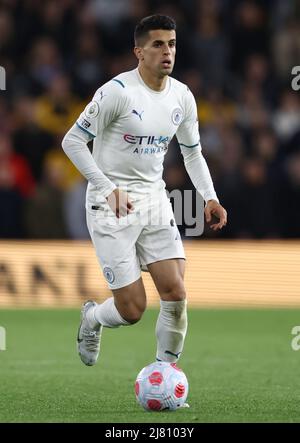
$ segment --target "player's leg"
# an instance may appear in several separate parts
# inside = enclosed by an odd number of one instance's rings
[[[185,259],[168,259],[155,262],[147,265],[149,271],[160,295],[160,310],[156,326],[157,348],[156,358],[161,361],[176,362],[182,352],[187,329],[187,319],[186,296],[184,284]]]
[[[185,300],[186,296],[185,288],[184,284],[185,264],[185,259],[181,258],[175,258],[173,259],[160,260],[153,263],[146,265],[149,271],[157,289],[160,295],[161,300],[166,301],[181,301]]]
[[[140,277],[138,280],[124,287],[112,290],[114,296],[109,298],[100,304],[96,304],[89,312],[89,317],[91,325],[95,326],[100,323],[103,326],[110,328],[115,328],[124,325],[128,325],[136,323],[141,317],[146,308],[146,294],[142,279]]]
[[[114,303],[116,308],[123,319],[125,319],[128,324],[134,324],[140,320],[146,308],[147,301],[146,298],[146,294],[142,278],[133,283],[125,287],[113,290],[114,299]]]
[[[146,295],[143,283],[141,277],[138,280],[124,287],[112,291],[114,297],[110,297],[103,302],[99,304],[93,301],[87,301],[83,306],[81,314],[81,323],[79,328],[77,340],[78,344],[78,349],[81,359],[86,365],[91,366],[97,362],[100,350],[100,341],[103,327],[112,328],[116,328],[123,325],[124,326],[136,323],[141,317],[146,307]]]
[[[185,258],[184,250],[180,235],[175,219],[170,201],[164,192],[151,207],[151,218],[149,224],[146,225],[138,239],[136,246],[143,269],[146,264],[150,273],[160,295],[160,311],[156,325],[157,347],[157,359],[170,362],[176,362],[181,354],[187,329],[186,297],[184,284]]]
[[[141,317],[146,305],[146,297],[144,287],[141,279],[140,264],[136,254],[135,242],[140,233],[141,227],[117,223],[115,217],[111,218],[98,213],[94,214],[88,213],[87,219],[89,231],[105,278],[109,287],[113,291],[114,297],[110,297],[100,304],[93,301],[86,302],[82,307],[81,318],[77,340],[80,358],[87,365],[94,365],[99,357],[101,335],[103,327],[113,328],[134,323]]]

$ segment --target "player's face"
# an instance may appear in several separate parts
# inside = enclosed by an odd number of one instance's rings
[[[160,78],[171,74],[174,66],[176,50],[176,32],[173,30],[153,30],[149,32],[149,37],[142,48],[140,48],[140,59],[147,70]]]

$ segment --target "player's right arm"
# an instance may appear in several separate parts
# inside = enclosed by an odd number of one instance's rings
[[[92,100],[81,114],[76,122],[66,134],[62,142],[62,148],[72,162],[86,179],[96,187],[100,194],[107,199],[109,205],[117,217],[125,215],[133,208],[124,192],[119,190],[113,182],[107,178],[96,163],[87,145],[87,143],[93,139],[107,127],[122,111],[122,106],[124,106],[124,99],[119,90],[119,86],[110,82],[98,90]]]

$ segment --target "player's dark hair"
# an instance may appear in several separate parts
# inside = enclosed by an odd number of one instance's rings
[[[176,23],[174,19],[168,16],[159,14],[148,16],[144,18],[136,25],[134,34],[135,46],[139,46],[144,43],[148,36],[148,32],[152,30],[176,30]]]

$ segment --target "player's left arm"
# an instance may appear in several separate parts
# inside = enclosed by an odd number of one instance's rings
[[[222,229],[227,223],[227,211],[220,203],[214,188],[210,172],[205,159],[203,156],[200,141],[196,103],[192,94],[189,90],[185,97],[185,108],[184,117],[177,131],[176,135],[184,160],[185,167],[190,177],[193,184],[205,201],[205,218],[207,223],[211,222],[213,217],[217,217],[218,221],[210,226],[213,230]]]
[[[225,209],[218,201],[214,200],[210,200],[206,202],[206,203],[204,211],[205,215],[206,222],[209,223],[211,222],[213,216],[220,220],[216,223],[213,223],[213,224],[209,226],[215,231],[223,228],[227,223],[227,212]]]

